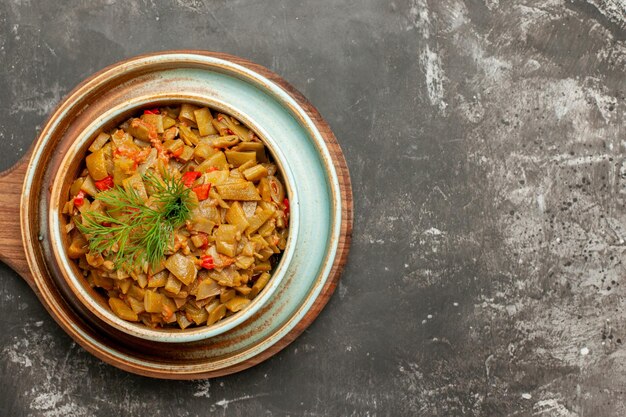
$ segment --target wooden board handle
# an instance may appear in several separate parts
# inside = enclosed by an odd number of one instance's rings
[[[0,173],[0,260],[8,265],[15,271],[35,290],[35,285],[26,257],[23,244],[20,223],[20,206],[22,190],[25,175],[31,155],[31,150],[29,150],[26,155],[19,160],[15,165],[7,170]]]

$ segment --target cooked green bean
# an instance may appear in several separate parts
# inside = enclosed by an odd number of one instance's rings
[[[268,170],[262,165],[255,165],[245,170],[243,173],[246,179],[250,181],[256,181],[268,175]]]
[[[213,135],[218,133],[212,124],[212,116],[208,108],[205,107],[194,111],[195,120],[198,127],[199,133],[202,136]]]
[[[256,201],[261,199],[259,194],[252,181],[244,181],[243,182],[223,184],[216,187],[221,197],[225,200]]]
[[[238,167],[244,164],[249,161],[256,162],[256,152],[225,151],[226,157],[229,163],[236,167]]]

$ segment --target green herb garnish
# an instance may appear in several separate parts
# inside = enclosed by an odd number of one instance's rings
[[[186,187],[181,180],[165,173],[160,177],[153,173],[148,173],[141,177],[151,192],[151,207],[147,206],[135,189],[131,187],[127,189],[117,186],[112,189],[97,194],[95,198],[106,205],[106,212],[87,211],[82,215],[83,223],[77,223],[78,229],[88,238],[90,252],[107,255],[114,254],[113,260],[116,269],[122,268],[130,272],[139,268],[147,261],[151,267],[158,267],[164,258],[165,251],[173,242],[173,231],[188,220],[194,204],[190,189]]]

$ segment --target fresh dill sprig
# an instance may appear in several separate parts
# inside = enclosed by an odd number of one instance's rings
[[[143,177],[144,181],[151,187],[153,191],[154,201],[160,204],[162,215],[167,218],[174,228],[178,227],[183,224],[189,217],[194,204],[190,189],[186,187],[182,181],[174,178],[165,170],[161,179],[152,172],[147,173]]]
[[[165,171],[160,177],[151,172],[141,176],[144,182],[150,189],[152,202],[150,208],[133,187],[124,188],[117,186],[112,189],[97,194],[95,199],[101,201],[106,207],[106,212],[87,211],[82,215],[83,223],[77,223],[78,228],[88,240],[90,252],[113,256],[113,261],[116,269],[123,268],[130,272],[139,268],[146,262],[152,267],[156,267],[162,262],[165,252],[172,242],[175,229],[183,224],[189,219],[194,203],[190,190],[182,182]]]

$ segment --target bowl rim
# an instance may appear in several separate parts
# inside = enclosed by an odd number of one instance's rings
[[[159,96],[151,95],[136,98],[115,106],[96,120],[92,120],[88,127],[79,134],[62,159],[61,166],[53,178],[50,199],[49,226],[54,256],[69,287],[78,300],[97,317],[113,327],[127,334],[149,341],[172,343],[185,343],[208,339],[227,332],[255,315],[272,297],[287,273],[289,263],[293,257],[298,234],[299,212],[298,196],[294,182],[293,174],[289,168],[286,157],[275,142],[257,121],[223,101],[202,96],[184,95],[173,93],[164,93]],[[168,328],[151,328],[141,323],[130,322],[117,317],[106,304],[95,298],[94,290],[89,288],[87,281],[79,274],[79,270],[74,261],[67,256],[66,247],[67,236],[62,229],[66,222],[61,210],[65,202],[64,191],[75,178],[76,172],[70,172],[70,161],[84,158],[88,146],[102,129],[114,121],[137,113],[143,108],[165,105],[176,103],[187,103],[207,106],[213,110],[218,110],[235,117],[255,132],[268,149],[279,169],[291,204],[289,230],[287,244],[265,288],[242,310],[209,326],[190,327],[186,329]]]

